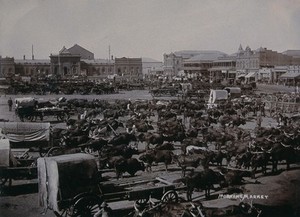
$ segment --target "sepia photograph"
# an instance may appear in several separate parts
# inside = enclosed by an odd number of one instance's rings
[[[0,217],[210,217],[300,217],[300,0],[91,0],[0,0]]]

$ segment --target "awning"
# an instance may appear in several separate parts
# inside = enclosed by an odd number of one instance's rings
[[[245,77],[245,74],[241,74],[236,77],[239,78]]]
[[[300,77],[300,74],[298,73],[291,72],[287,72],[280,76],[280,78],[282,78],[293,79],[299,77]]]
[[[256,73],[257,72],[252,72],[248,73],[245,77],[246,78],[255,77]]]

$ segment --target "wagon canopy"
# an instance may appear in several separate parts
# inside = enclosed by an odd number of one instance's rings
[[[220,100],[224,100],[228,99],[228,92],[225,90],[211,90],[208,103],[216,103],[216,101]]]
[[[9,160],[10,152],[10,147],[9,140],[5,139],[0,139],[0,168],[3,167],[8,167],[9,165],[9,164],[10,158]]]
[[[15,98],[16,109],[17,108],[21,106],[24,107],[33,107],[35,106],[37,102],[35,98],[31,97],[25,97],[21,98]]]
[[[52,157],[38,158],[37,162],[38,168],[39,196],[39,202],[40,206],[51,209],[55,211],[61,211],[61,202],[71,199],[75,196],[80,193],[88,192],[92,192],[96,194],[100,193],[98,186],[98,170],[96,160],[92,155],[81,153],[76,153],[78,154],[63,155]]]
[[[14,122],[0,122],[0,129],[2,129],[2,134],[3,134],[8,138],[10,142],[19,143],[17,142],[22,142],[43,141],[49,141],[50,133],[50,123],[34,123]]]

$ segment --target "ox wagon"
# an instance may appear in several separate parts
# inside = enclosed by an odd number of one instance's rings
[[[157,89],[152,89],[150,90],[150,94],[154,97],[172,96],[176,96],[178,93],[179,92],[178,89],[172,88],[159,88]]]
[[[40,102],[34,98],[30,97],[26,98],[21,98],[15,99],[16,105],[15,112],[16,114],[22,122],[25,120],[32,121],[36,121],[38,117],[42,121],[47,117],[54,117],[59,121],[64,121],[68,119],[69,119],[71,111],[65,108],[60,108],[48,101],[49,102]]]
[[[11,147],[16,149],[25,148],[29,149],[32,151],[39,151],[42,157],[46,152],[45,147],[48,151],[48,147],[51,146],[50,137],[51,137],[50,132],[51,132],[50,123],[41,123],[21,122],[0,122],[0,127],[1,131],[0,136],[8,139]]]
[[[77,154],[63,155],[52,157],[38,158],[38,165],[39,193],[39,203],[45,210],[49,209],[53,210],[56,216],[93,216],[100,208],[102,202],[131,201],[135,201],[134,204],[146,205],[151,197],[160,200],[156,203],[155,207],[172,202],[178,202],[178,197],[174,185],[164,185],[153,187],[145,187],[133,188],[131,183],[129,184],[128,180],[122,184],[117,181],[104,181],[100,173],[97,168],[97,163],[94,157],[88,154],[78,153]],[[139,183],[146,182],[140,180]]]
[[[3,188],[9,179],[9,186],[13,185],[12,184],[12,180],[31,179],[36,179],[37,177],[37,168],[35,162],[35,161],[28,153],[29,149],[10,149],[9,139],[1,139],[0,142],[0,178],[1,176],[0,187]]]

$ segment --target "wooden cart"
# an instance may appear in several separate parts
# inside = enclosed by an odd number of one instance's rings
[[[129,181],[108,181],[104,182],[97,168],[97,164],[95,158],[89,154],[79,153],[77,154],[63,155],[52,157],[38,158],[38,165],[39,189],[39,195],[40,205],[47,209],[53,210],[56,216],[93,216],[100,208],[102,202],[125,201],[134,201],[139,204],[144,204],[148,203],[150,199],[156,199],[156,206],[178,201],[178,196],[176,190],[176,186],[163,184],[151,187],[146,186],[134,188]]]
[[[2,188],[6,185],[8,180],[9,186],[13,185],[12,184],[12,180],[35,179],[37,178],[37,168],[35,162],[35,160],[31,157],[30,157],[28,153],[29,149],[10,149],[9,139],[1,139],[0,142],[1,149],[0,154],[1,152],[0,175],[1,180],[0,183],[0,187]]]

